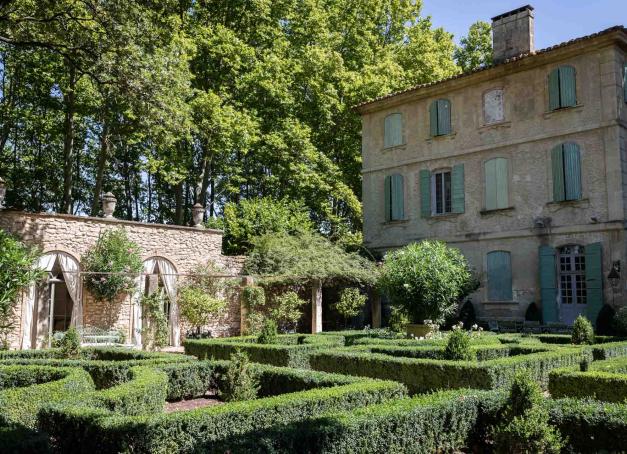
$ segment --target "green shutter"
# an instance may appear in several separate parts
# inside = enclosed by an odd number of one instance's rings
[[[556,277],[555,249],[549,246],[540,246],[539,251],[539,267],[542,311],[544,323],[556,322],[558,320],[557,313],[557,300]]]
[[[403,176],[399,174],[396,174],[391,176],[391,193],[392,197],[391,210],[391,220],[400,220],[404,219],[404,199],[403,180]]]
[[[580,153],[578,145],[574,143],[567,143],[563,145],[564,173],[565,199],[568,200],[579,200],[581,197],[581,174]]]
[[[559,75],[559,68],[555,68],[549,75],[549,110],[555,110],[560,108],[560,98]]]
[[[496,159],[491,159],[485,163],[484,167],[485,173],[485,206],[486,210],[493,210],[497,208],[497,190]]]
[[[565,201],[564,174],[563,151],[562,144],[552,148],[551,154],[553,185],[553,201],[556,202]]]
[[[596,324],[598,315],[604,304],[603,295],[602,253],[602,248],[601,243],[595,243],[585,246],[585,271],[587,299],[586,315],[593,324]]]
[[[560,105],[560,107],[570,107],[576,105],[576,81],[575,68],[571,66],[563,66],[559,68]]]
[[[487,254],[488,295],[488,301],[513,301],[512,284],[511,259],[511,254],[506,251],[494,251]]]
[[[452,133],[451,120],[451,106],[450,101],[441,98],[438,102],[438,135],[446,135]]]
[[[386,148],[400,145],[403,143],[402,130],[402,115],[399,113],[389,114],[385,119],[384,130],[384,147]]]
[[[420,188],[421,218],[429,218],[431,215],[431,171],[424,169],[420,171],[419,175],[420,183]]]
[[[509,180],[508,175],[508,163],[507,159],[503,158],[495,158],[496,182],[496,207],[500,209],[507,208],[509,207],[508,187]]]
[[[386,176],[384,180],[384,196],[385,202],[384,206],[385,214],[385,221],[390,221],[391,219],[391,176]]]
[[[464,164],[461,164],[453,166],[451,175],[452,197],[452,213],[464,213],[465,207],[464,168]]]
[[[430,106],[429,110],[430,118],[430,134],[433,138],[434,137],[438,135],[438,114],[437,101],[433,101]]]

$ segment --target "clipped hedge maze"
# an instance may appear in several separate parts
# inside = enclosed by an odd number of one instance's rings
[[[588,371],[580,371],[578,367],[564,368],[556,370],[550,372],[549,391],[554,398],[565,397],[590,398],[610,402],[627,402],[627,357],[592,362]]]

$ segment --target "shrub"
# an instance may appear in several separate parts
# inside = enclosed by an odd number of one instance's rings
[[[302,308],[307,302],[299,297],[297,293],[292,291],[288,291],[276,297],[273,302],[273,308],[271,312],[271,318],[276,321],[282,332],[288,332],[292,330],[295,330],[298,322],[302,316]]]
[[[144,347],[150,350],[157,348],[158,349],[168,345],[169,335],[169,331],[168,322],[164,308],[165,304],[166,296],[163,291],[159,290],[147,295],[143,295],[141,299],[142,312],[145,322],[142,328],[142,340]]]
[[[275,321],[271,319],[265,319],[261,332],[256,340],[260,344],[273,344],[277,342],[278,330],[277,325]]]
[[[573,344],[579,345],[583,344],[587,344],[589,345],[594,344],[594,333],[592,325],[586,317],[579,315],[574,322],[571,340]]]
[[[449,335],[447,344],[444,353],[443,358],[447,360],[460,361],[470,361],[476,358],[471,350],[470,345],[470,336],[458,325]]]
[[[223,400],[228,402],[252,400],[256,398],[259,388],[259,381],[256,373],[251,366],[250,360],[246,354],[238,350],[231,358],[231,362],[228,367],[221,380],[222,386],[219,390],[219,394]]]
[[[391,330],[396,333],[405,333],[405,326],[410,323],[410,319],[403,309],[399,307],[391,307],[390,318],[388,323]]]
[[[143,269],[139,246],[135,243],[129,240],[124,229],[116,229],[102,233],[93,248],[88,251],[81,261],[85,271],[91,273],[84,283],[97,300],[113,302],[119,294],[131,292],[135,287],[135,278]]]
[[[346,319],[357,316],[361,311],[364,306],[367,299],[366,295],[361,294],[358,288],[344,288],[340,295],[340,299],[336,304],[336,309],[340,315],[341,315]]]
[[[627,306],[624,306],[619,309],[616,312],[613,323],[618,335],[623,336],[627,336]]]
[[[212,319],[219,315],[226,308],[226,300],[214,296],[208,293],[202,288],[192,285],[183,286],[179,291],[178,303],[181,318],[191,326],[195,328],[198,334],[203,326],[208,325]]]
[[[464,256],[456,249],[448,246],[443,242],[426,240],[419,243],[412,243],[387,255],[383,265],[379,285],[388,296],[392,305],[403,309],[413,323],[421,323],[428,319],[440,323],[455,312],[459,300],[469,288],[474,280]]]
[[[78,358],[80,354],[80,338],[78,333],[75,327],[70,327],[66,332],[62,339],[61,339],[59,347],[60,347],[61,353],[64,358],[71,359]]]

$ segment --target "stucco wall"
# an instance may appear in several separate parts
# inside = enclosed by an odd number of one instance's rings
[[[194,272],[197,266],[212,262],[222,268],[225,274],[239,275],[243,264],[243,257],[226,257],[221,254],[222,232],[214,230],[140,223],[108,219],[49,214],[34,214],[8,210],[0,212],[0,228],[17,235],[25,242],[40,247],[43,252],[62,251],[74,256],[80,262],[81,258],[96,242],[101,233],[111,229],[124,228],[130,239],[139,245],[144,260],[158,255],[167,259],[176,267],[176,272],[183,275]],[[121,296],[112,309],[94,300],[83,287],[83,322],[84,326],[113,327],[128,331],[130,337],[131,300],[129,296]],[[240,321],[240,306],[238,298],[230,299],[228,308],[224,316],[212,322],[207,328],[212,330],[214,335],[231,335],[239,333]],[[21,332],[16,332],[11,336],[12,346],[18,346]],[[16,321],[21,318],[21,306],[16,313]],[[180,276],[181,281],[186,277]]]

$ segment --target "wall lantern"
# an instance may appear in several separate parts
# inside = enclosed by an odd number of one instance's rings
[[[192,215],[193,227],[199,228],[203,227],[202,223],[203,221],[205,210],[204,206],[200,203],[196,203],[192,208]]]
[[[4,201],[6,194],[6,185],[4,180],[0,177],[0,209],[1,211],[4,207]]]
[[[104,218],[113,218],[113,214],[116,208],[117,200],[115,196],[110,192],[108,192],[103,195],[102,207],[103,207]]]
[[[618,288],[620,281],[620,261],[617,261],[613,262],[612,267],[607,277],[607,278],[611,285],[613,289],[614,289]]]

